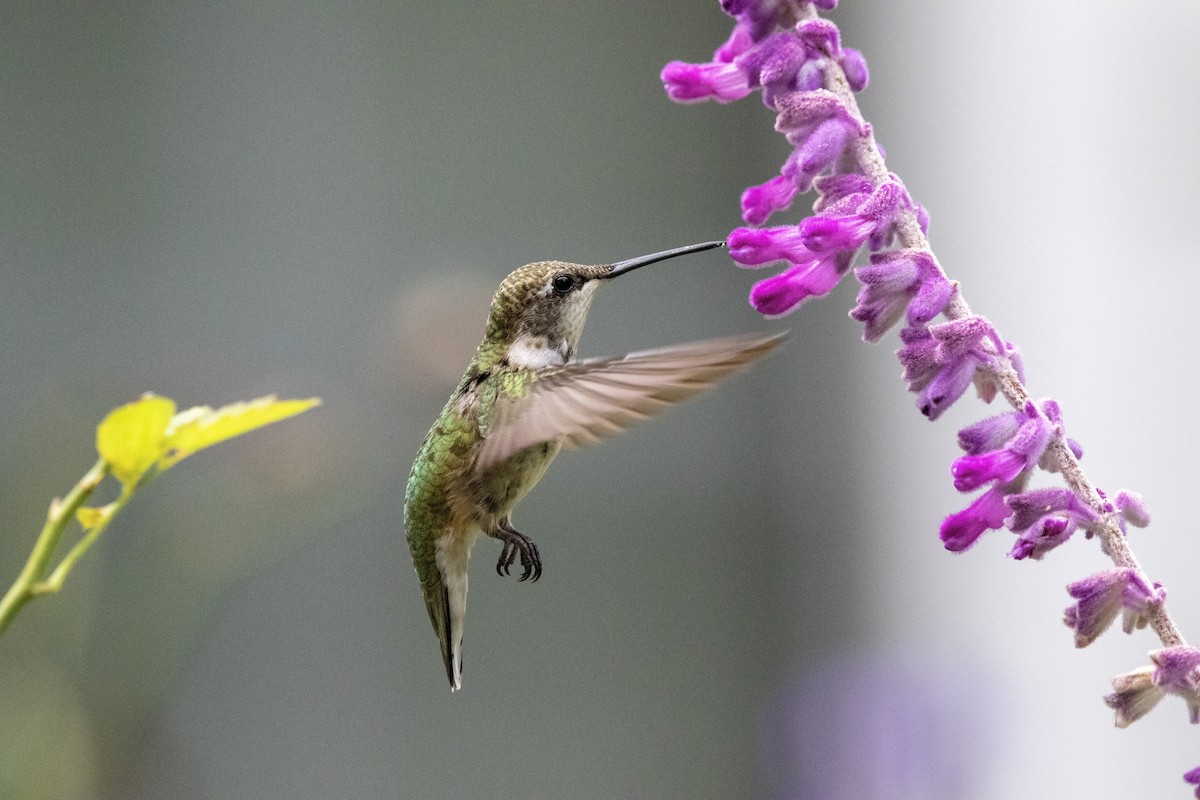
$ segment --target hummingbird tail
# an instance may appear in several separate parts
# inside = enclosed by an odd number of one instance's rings
[[[467,586],[467,572],[464,563],[459,570],[443,562],[443,569],[439,570],[438,579],[432,585],[424,586],[424,597],[430,619],[438,638],[446,674],[453,692],[461,689],[462,654],[461,649],[466,606]]]

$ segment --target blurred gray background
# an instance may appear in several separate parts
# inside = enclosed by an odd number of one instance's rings
[[[1152,636],[1110,634],[1080,653],[1059,621],[1066,583],[1106,567],[1095,543],[1074,541],[1039,564],[1006,560],[1011,534],[990,533],[967,555],[948,555],[935,537],[940,518],[966,504],[947,478],[957,428],[993,411],[969,397],[933,426],[918,415],[898,379],[894,334],[876,348],[858,342],[851,281],[783,322],[759,320],[743,299],[755,277],[710,253],[640,271],[598,297],[582,348],[593,356],[742,331],[792,330],[784,351],[712,393],[601,447],[565,454],[517,513],[518,526],[540,543],[547,574],[536,586],[494,576],[495,543],[476,548],[462,693],[450,695],[401,532],[402,487],[413,455],[480,338],[491,291],[513,266],[546,257],[601,263],[722,235],[736,225],[739,191],[774,174],[788,150],[756,98],[728,107],[668,103],[656,76],[668,59],[705,60],[730,30],[715,2],[570,3],[364,2],[320,6],[285,3],[6,3],[0,7],[0,431],[0,571],[5,587],[21,568],[52,496],[66,491],[94,461],[93,427],[109,409],[151,389],[189,407],[268,394],[324,397],[323,408],[195,457],[135,498],[56,596],[29,605],[0,642],[0,796],[18,798],[946,798],[1187,796],[1180,774],[1200,762],[1200,738],[1176,700],[1121,732],[1100,700],[1112,675],[1143,664]],[[931,209],[934,248],[973,306],[1023,348],[1033,394],[1055,395],[1099,485],[1144,491],[1155,525],[1132,536],[1147,569],[1166,585],[1183,631],[1200,637],[1195,497],[1200,211],[1200,7],[1191,3],[1078,3],[848,2],[833,15],[873,68],[863,108],[913,195]]]

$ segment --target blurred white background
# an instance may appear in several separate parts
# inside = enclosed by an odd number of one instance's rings
[[[1187,797],[1180,775],[1200,762],[1200,738],[1174,699],[1123,732],[1101,701],[1111,676],[1142,664],[1154,638],[1113,632],[1079,652],[1060,621],[1067,583],[1106,567],[1095,543],[1076,540],[1039,563],[1007,560],[1012,534],[990,533],[966,555],[946,554],[935,536],[940,518],[966,504],[948,480],[957,428],[995,411],[968,397],[936,424],[920,417],[898,379],[894,334],[874,348],[858,342],[851,281],[782,322],[761,321],[744,302],[754,277],[711,253],[642,270],[599,296],[582,344],[590,356],[749,330],[792,330],[784,351],[714,392],[603,446],[564,455],[517,513],[517,526],[540,543],[547,574],[536,586],[496,578],[488,541],[476,550],[462,693],[450,696],[400,529],[401,490],[413,455],[481,336],[491,290],[515,265],[547,257],[599,263],[722,235],[737,224],[739,191],[772,175],[788,152],[756,98],[728,106],[670,104],[656,78],[668,59],[706,60],[731,25],[714,2],[426,4],[365,1],[318,7],[287,3],[11,3],[0,6],[0,383],[0,568],[5,584],[18,573],[53,494],[64,492],[93,462],[92,429],[107,410],[147,390],[210,405],[266,394],[324,397],[323,408],[194,458],[137,497],[54,597],[30,605],[0,642],[0,797],[833,798]],[[1200,181],[1200,7],[1189,3],[900,3],[848,2],[831,16],[873,70],[861,103],[895,170],[932,213],[932,244],[970,303],[1022,348],[1033,395],[1057,397],[1097,484],[1143,491],[1155,522],[1132,537],[1150,576],[1164,583],[1184,634],[1200,635],[1199,546],[1186,502],[1199,482],[1195,415]]]

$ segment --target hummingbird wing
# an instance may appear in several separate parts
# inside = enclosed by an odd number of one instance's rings
[[[608,358],[589,359],[565,365],[528,383],[526,395],[499,401],[476,460],[476,470],[485,470],[529,446],[561,438],[565,446],[575,446],[598,441],[715,385],[721,379],[737,371],[778,346],[784,334],[769,336],[746,335],[695,342]]]

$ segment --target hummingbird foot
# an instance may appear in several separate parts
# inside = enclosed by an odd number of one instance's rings
[[[488,533],[503,542],[503,547],[496,566],[497,574],[503,577],[510,574],[510,568],[519,555],[523,572],[518,581],[529,579],[536,582],[542,575],[542,566],[537,546],[531,539],[512,528],[510,523],[506,521],[496,530]]]

